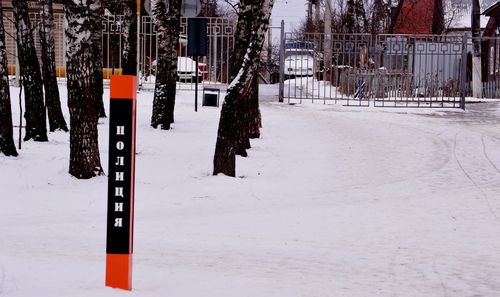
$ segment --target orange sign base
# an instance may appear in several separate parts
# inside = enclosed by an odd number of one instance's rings
[[[132,291],[132,254],[106,254],[106,286],[119,289],[127,290]]]

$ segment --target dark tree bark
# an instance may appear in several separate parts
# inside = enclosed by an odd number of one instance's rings
[[[356,0],[356,13],[359,33],[364,33],[369,32],[369,24],[368,19],[366,15],[366,11],[364,5],[364,1],[362,0]]]
[[[371,33],[374,34],[387,33],[386,21],[387,21],[389,10],[388,4],[384,3],[386,2],[382,0],[374,0],[373,9],[371,29]]]
[[[262,128],[262,119],[259,104],[259,87],[257,79],[257,76],[254,77],[255,82],[254,83],[253,94],[248,98],[250,99],[248,128],[249,134],[249,138],[253,139],[260,138],[260,128]]]
[[[138,27],[137,20],[137,1],[131,0],[108,0],[103,2],[105,7],[114,15],[117,16],[122,15],[123,17],[121,23],[122,32],[121,37],[118,38],[121,43],[122,52],[118,52],[118,47],[116,47],[118,55],[121,55],[121,66],[123,75],[137,75],[137,31]]]
[[[34,41],[28,11],[28,5],[26,0],[14,0],[12,1],[17,32],[17,37],[18,57],[21,71],[21,77],[25,92],[25,104],[26,134],[24,138],[25,141],[32,139],[36,141],[47,141],[46,118],[46,113],[43,96],[43,86],[38,59],[36,53]]]
[[[99,153],[97,123],[98,119],[97,98],[98,94],[94,91],[96,82],[99,78],[96,74],[95,62],[100,58],[96,53],[93,43],[100,32],[100,17],[101,5],[100,0],[88,0],[83,3],[79,0],[67,0],[65,4],[65,15],[67,26],[65,31],[67,43],[67,50],[66,54],[67,64],[68,103],[70,114],[70,156],[69,173],[77,178],[86,179],[103,174]]]
[[[479,0],[472,0],[472,10],[471,21],[472,33],[473,53],[473,57],[480,57],[481,55],[481,43],[480,39],[481,35],[481,27],[480,23],[481,9]]]
[[[237,76],[243,63],[245,55],[250,44],[251,40],[251,35],[253,31],[258,29],[259,24],[253,21],[253,15],[258,8],[253,9],[240,9],[238,12],[238,21],[235,34],[235,45],[231,59],[231,80],[234,80]],[[250,120],[249,115],[250,104],[249,103],[253,94],[254,86],[249,86],[248,91],[236,101],[238,116],[236,122],[239,135],[235,150],[235,154],[246,158],[248,155],[246,150],[250,148],[249,133],[248,124]],[[240,0],[240,7],[248,7],[253,3],[248,0]],[[251,81],[252,85],[255,81],[252,77]]]
[[[68,131],[67,125],[62,112],[56,74],[55,55],[55,46],[53,33],[54,23],[52,0],[39,0],[41,21],[39,29],[42,61],[42,73],[45,92],[45,100],[47,108],[49,123],[49,128],[51,132],[58,130]]]
[[[158,39],[158,54],[156,62],[156,78],[151,125],[156,129],[159,125],[161,129],[169,130],[171,125],[174,121],[174,112],[176,91],[177,69],[177,50],[179,41],[180,25],[180,10],[181,0],[169,0],[168,11],[162,0],[157,2],[153,10]]]
[[[18,154],[15,147],[13,139],[13,131],[9,84],[8,78],[7,63],[8,63],[7,56],[5,38],[5,34],[3,18],[0,18],[0,152],[7,156],[17,156]],[[2,10],[2,6],[0,2],[0,11]]]
[[[357,30],[356,27],[355,7],[355,5],[354,0],[347,0],[347,8],[345,25],[345,29],[347,33],[353,33]]]
[[[346,29],[348,33],[363,33],[370,29],[368,27],[368,22],[364,6],[363,0],[347,0],[347,8],[346,25]]]
[[[123,23],[123,46],[122,73],[125,75],[137,75],[137,6],[136,1],[122,1],[124,18]]]
[[[260,59],[260,55],[265,38],[266,32],[269,26],[269,20],[274,0],[260,0],[249,3],[240,3],[240,7],[238,24],[243,23],[247,24],[252,21],[256,25],[248,36],[247,50],[240,68],[237,75],[230,84],[222,108],[218,131],[214,160],[214,175],[221,173],[234,177],[235,175],[235,155],[240,137],[242,124],[239,120],[240,111],[239,100],[245,97],[252,87],[254,76],[256,73]],[[252,18],[250,21],[244,18]]]
[[[260,137],[261,120],[259,107],[258,84],[257,75],[253,75],[251,85],[245,95],[240,97],[237,102],[239,115],[238,119],[239,133],[240,134],[235,153],[243,157],[248,157],[247,149],[251,148],[250,138],[256,138]],[[238,20],[235,36],[235,46],[231,60],[231,80],[236,77],[241,67],[251,39],[252,32],[259,30],[260,23],[254,21],[253,16],[254,10],[240,10],[238,13]],[[241,6],[246,6],[254,4],[254,1],[243,0],[239,2]]]
[[[437,34],[439,35],[444,33],[445,29],[444,12],[443,1],[441,0],[435,0],[434,3],[434,9],[432,27],[432,34]]]

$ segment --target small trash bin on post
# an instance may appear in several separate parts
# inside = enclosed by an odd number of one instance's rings
[[[202,106],[210,106],[219,107],[220,88],[212,88],[204,87],[203,90],[203,99]]]

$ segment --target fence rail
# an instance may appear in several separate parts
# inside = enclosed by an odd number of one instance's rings
[[[488,82],[484,82],[483,85],[483,97],[486,98],[500,98],[500,81],[490,81]]]
[[[228,83],[229,75],[229,60],[234,44],[234,36],[235,22],[227,18],[213,17],[207,19],[207,33],[208,41],[207,45],[208,53],[206,57],[199,57],[200,72],[198,79],[202,85],[219,85]],[[103,72],[104,78],[108,80],[111,74],[120,74],[122,65],[123,27],[122,29],[123,16],[119,15],[102,17]],[[158,42],[157,33],[152,18],[143,15],[140,19],[140,29],[138,51],[139,72],[141,84],[145,87],[153,88],[155,80],[156,60],[158,49]],[[181,18],[181,34],[179,38],[179,46],[177,53],[179,57],[177,65],[178,66],[179,82],[176,86],[180,89],[194,89],[194,83],[196,79],[195,70],[195,62],[192,58],[187,56],[186,46],[187,42],[186,36],[188,23],[186,18]],[[65,41],[64,32],[64,14],[54,12],[55,24],[54,32],[56,53],[56,74],[60,77],[66,77]],[[9,74],[15,75],[16,71],[17,48],[15,39],[16,31],[13,21],[13,13],[9,11],[3,14],[6,33],[6,46],[8,54],[8,64]],[[32,27],[36,28],[40,21],[39,13],[30,13]],[[38,30],[34,29],[36,51],[40,55],[40,51]]]
[[[464,107],[464,96],[472,96],[472,86],[471,53],[473,49],[473,38],[463,36],[364,34],[329,34],[317,33],[301,34],[285,32],[282,28],[280,58],[280,99],[289,102],[318,101],[360,106],[429,107]],[[182,17],[178,51],[179,89],[194,89],[194,82],[198,79],[204,85],[226,85],[229,79],[229,61],[234,44],[235,23],[227,18],[208,18],[208,56],[199,58],[200,76],[191,75],[195,62],[186,54],[187,19]],[[144,88],[154,87],[158,41],[154,24],[150,17],[142,16],[140,22],[138,58],[140,80]],[[121,73],[122,49],[122,16],[106,16],[102,18],[103,66],[104,77]],[[500,98],[500,38],[482,38],[474,41],[481,44],[483,55],[483,77],[482,96],[486,98]],[[65,65],[64,14],[55,12],[56,73],[63,78],[66,74]],[[15,40],[16,35],[12,11],[6,11],[3,15],[5,22],[9,74],[15,74],[17,51]],[[41,17],[36,13],[30,14],[34,28],[39,22]],[[38,30],[34,30],[37,50],[40,54]]]
[[[283,82],[284,98],[289,102],[302,102],[306,100],[339,103],[346,105],[386,107],[444,107],[463,108],[465,103],[467,76],[467,56],[470,40],[463,36],[408,35],[334,34],[307,34],[285,33],[283,42],[282,59],[284,65],[285,73]]]

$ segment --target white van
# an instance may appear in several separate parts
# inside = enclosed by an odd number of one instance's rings
[[[284,69],[285,79],[304,76],[313,76],[314,72],[314,65],[315,61],[314,56],[314,50],[310,49],[303,49],[289,48],[285,50],[285,65]]]

